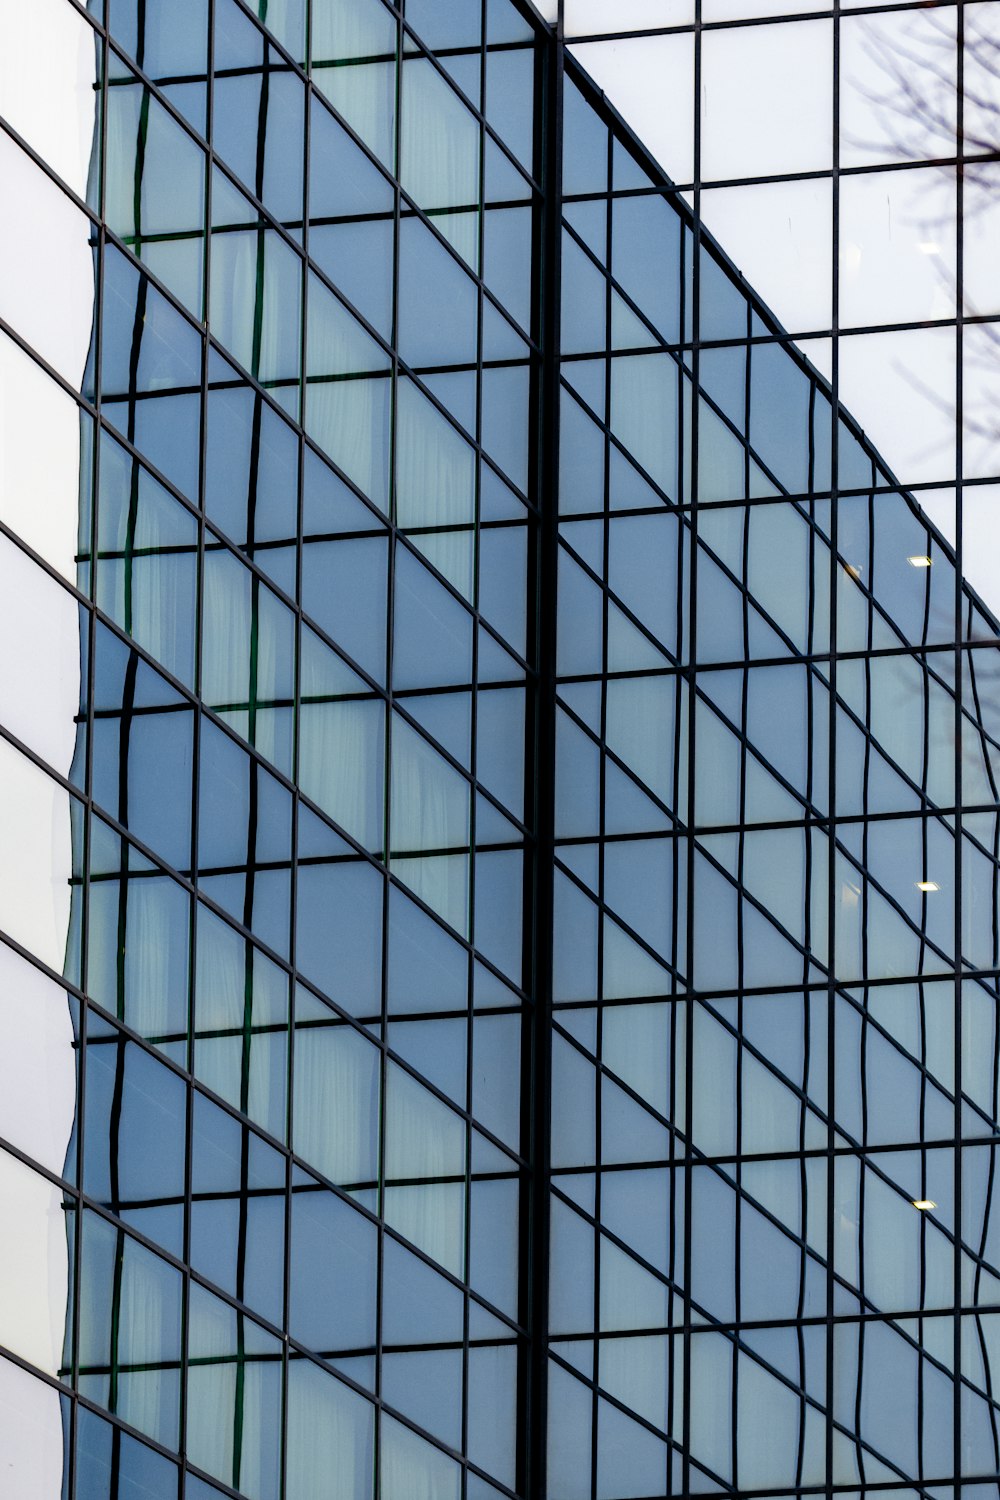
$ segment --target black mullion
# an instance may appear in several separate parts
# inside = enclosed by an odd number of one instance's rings
[[[690,858],[687,841],[679,835],[672,840],[671,946],[668,966],[673,977],[670,1011],[670,1079],[666,1097],[670,1147],[668,1202],[667,1267],[668,1290],[667,1323],[674,1330],[680,1306],[682,1323],[685,1316],[685,1288],[679,1283],[677,1271],[678,1241],[676,1206],[679,1198],[678,1177],[683,1178],[683,1163],[689,1135],[690,1099],[685,1091],[684,1116],[680,1117],[678,1074],[683,1061],[678,1042],[679,1033],[684,1048],[683,1065],[687,1071],[687,1034],[691,1026],[691,1003],[678,995],[682,958],[688,954],[687,904],[691,895],[689,887],[685,892],[685,932],[680,931],[681,885],[689,879]],[[685,756],[690,754],[692,732],[690,725],[696,710],[695,673],[678,671],[675,694],[673,798],[680,823],[691,822],[694,809],[687,803],[691,768],[684,768]],[[677,529],[675,630],[678,668],[688,659],[685,631],[685,610],[690,590],[684,587],[690,554],[690,528],[678,513]],[[666,1493],[673,1489],[674,1418],[677,1402],[676,1390],[684,1360],[677,1357],[677,1336],[675,1332],[667,1339]],[[679,332],[683,335],[686,327],[689,293],[683,264],[688,230],[679,215],[674,227],[680,271],[678,295]],[[683,382],[678,414],[683,432]],[[679,476],[678,500],[682,498],[683,487]],[[683,455],[678,464],[683,472]]]
[[[703,179],[701,186],[714,189],[824,182],[832,176],[828,169],[807,169],[761,175],[750,174],[744,177]],[[946,169],[959,166],[955,156],[939,156],[925,159],[890,161],[841,166],[839,176],[846,177],[933,168]],[[621,128],[629,134],[629,140],[622,143],[633,157],[640,161],[645,152],[642,142],[632,134],[627,122],[608,101],[604,100],[604,111],[617,120]],[[646,187],[622,189],[621,196],[633,198],[662,196],[662,189]],[[968,158],[978,166],[988,165],[997,161],[997,153],[988,149]],[[690,194],[694,186],[693,181],[669,179],[669,192]],[[830,336],[831,329],[811,328],[795,335],[796,341]],[[912,326],[952,326],[954,318],[928,320]],[[594,197],[594,193],[576,193],[567,196],[567,202],[583,202]],[[706,228],[705,243],[715,243]],[[980,321],[990,320],[989,314],[979,316]],[[852,17],[862,13],[857,10],[851,10]],[[741,22],[735,23],[741,27],[751,23]],[[966,321],[977,321],[976,314]],[[878,329],[892,326],[879,324]],[[955,0],[946,0],[950,6]],[[768,315],[774,320],[773,312]]]
[[[521,1279],[522,1319],[531,1330],[522,1361],[519,1424],[518,1488],[542,1500],[547,1492],[549,1344],[552,1047],[555,802],[556,630],[558,567],[561,245],[565,50],[563,42],[564,0],[559,0],[557,24],[546,47],[536,52],[536,89],[541,129],[536,139],[536,159],[544,188],[541,211],[535,218],[532,256],[541,273],[535,279],[533,314],[544,355],[540,376],[537,459],[538,527],[533,538],[528,614],[538,680],[528,724],[536,730],[528,744],[530,823],[536,835],[530,870],[532,911],[526,929],[531,950],[525,969],[535,1007],[523,1054],[526,1081],[525,1146],[531,1165],[525,1193],[524,1269]]]
[[[604,298],[604,420],[603,463],[602,574],[600,579],[601,639],[601,691],[597,826],[598,849],[596,1034],[595,1038],[596,1066],[592,1065],[595,1115],[594,1158],[595,1192],[592,1307],[593,1339],[591,1429],[591,1500],[598,1500],[598,1490],[601,1341],[601,1268],[603,1072],[602,1064],[605,933],[605,849],[607,764],[609,605],[608,590],[611,510],[609,433],[611,422],[611,393],[613,374],[612,305],[611,272],[613,248],[613,161],[614,139],[609,129],[606,133],[604,172],[607,189],[605,205],[606,266],[601,269]]]
[[[958,1478],[962,1470],[962,1402],[961,1398],[962,1342],[962,1233],[964,1207],[962,1078],[963,1072],[963,998],[962,965],[964,905],[962,891],[964,827],[963,712],[965,661],[962,646],[964,528],[964,395],[965,247],[964,230],[965,190],[965,7],[961,0],[956,7],[956,284],[955,525],[954,564],[955,586],[955,645],[954,690],[955,724],[954,795],[957,806],[954,834],[954,1040],[955,1096],[954,1213],[955,1235],[953,1357],[953,1465]],[[995,1409],[991,1402],[989,1409],[995,1454],[1000,1467],[1000,1456]],[[981,1354],[986,1377],[990,1381],[990,1361],[984,1347]],[[983,1338],[982,1323],[977,1315],[975,1323],[979,1337]],[[994,1153],[990,1150],[990,1174],[992,1179]],[[993,909],[997,911],[995,875]],[[976,1283],[978,1291],[979,1271],[977,1266]]]
[[[799,1199],[800,1254],[798,1271],[799,1281],[796,1302],[796,1337],[800,1388],[799,1405],[799,1425],[795,1469],[796,1484],[802,1485],[805,1462],[807,1415],[807,1353],[803,1323],[805,1315],[806,1290],[809,1262],[806,1246],[809,1205],[809,1185],[806,1149],[808,1120],[809,1074],[811,1059],[811,994],[809,988],[809,963],[804,958],[802,990],[802,1093],[798,1113]],[[815,805],[814,770],[814,747],[817,713],[815,676],[806,670],[806,732],[807,754],[805,797],[807,806]],[[807,649],[811,655],[815,645],[817,540],[814,518],[815,504],[810,502],[807,589]],[[807,826],[804,835],[806,843],[805,868],[805,947],[809,952],[813,946],[813,903],[814,861],[819,864],[814,830]],[[817,387],[811,384],[808,417],[808,457],[807,482],[812,493],[816,490],[816,455]],[[829,966],[834,967],[833,957],[828,955]],[[748,348],[747,359],[750,365],[752,351]],[[821,937],[826,938],[825,923]]]
[[[481,464],[476,464],[473,543],[473,602],[475,613],[472,635],[470,730],[470,768],[473,786],[470,794],[468,896],[468,929],[471,941],[467,969],[468,1001],[465,1061],[465,1104],[472,1119],[475,1034],[475,963],[473,952],[476,941],[476,902],[478,779],[478,702],[480,690],[478,679],[481,541]],[[462,1369],[460,1446],[464,1461],[469,1458],[470,1300],[467,1290],[462,1302]],[[465,1163],[463,1241],[464,1279],[471,1284],[471,1250],[473,1126],[469,1124],[465,1132]],[[486,176],[485,132],[480,124],[478,131],[478,165],[479,195],[476,274],[482,278],[485,268]],[[482,283],[477,287],[477,316],[476,351],[477,359],[475,433],[477,446],[481,448],[483,437],[483,348],[484,301]],[[487,0],[480,0],[481,49],[479,61],[481,110],[485,111],[487,92]],[[464,1462],[461,1474],[461,1493],[464,1500],[468,1487],[468,1472]]]
[[[187,895],[189,964],[187,1006],[188,1031],[186,1060],[189,1073],[185,1081],[185,1114],[186,1132],[184,1179],[183,1259],[181,1353],[182,1378],[179,1420],[182,1461],[186,1458],[191,1325],[190,1302],[192,1281],[190,1272],[194,1168],[195,1044],[199,1001],[197,981],[198,939],[197,855],[200,812],[200,771],[201,715],[196,706],[193,713],[192,763],[193,767],[193,799],[191,833],[191,859],[192,891]],[[201,365],[199,435],[197,537],[198,555],[196,568],[194,637],[194,686],[197,699],[201,699],[204,634],[206,531],[205,522],[206,441],[209,353],[205,337],[200,338]],[[202,315],[207,324],[211,301],[211,238],[213,173],[206,165],[203,207],[204,223]],[[208,0],[206,15],[206,130],[211,140],[214,121],[214,66],[215,0]]]
[[[699,462],[698,458],[700,361],[700,278],[702,247],[701,203],[702,63],[702,0],[695,0],[693,159],[695,177],[691,221],[691,310],[692,366],[690,383],[680,376],[680,449],[683,466],[683,434],[689,433],[690,451],[685,479],[689,487],[691,559],[688,621],[689,663],[693,687],[697,662],[697,594],[699,551],[698,500]],[[686,1097],[687,1105],[683,1166],[684,1200],[684,1255],[681,1448],[681,1493],[691,1493],[693,1478],[691,1452],[692,1414],[691,1410],[693,1314],[691,1271],[694,1244],[692,1230],[694,1195],[694,1163],[691,1129],[694,1070],[694,1007],[689,999],[685,1044]],[[697,981],[693,903],[698,866],[694,836],[687,834],[687,923],[685,968],[689,986]],[[688,817],[693,818],[696,802],[695,762],[697,746],[693,700],[688,722]],[[685,398],[693,404],[688,423],[683,405]],[[682,481],[678,495],[683,499],[686,485]],[[671,1462],[670,1483],[676,1483]]]
[[[825,1439],[825,1468],[829,1483],[834,1473],[835,1426],[834,1421],[835,1340],[834,1329],[835,1298],[836,1120],[836,990],[834,970],[838,924],[836,819],[838,814],[836,756],[839,707],[837,692],[838,626],[839,450],[841,426],[839,395],[839,336],[840,88],[841,84],[840,25],[840,0],[833,0],[833,67],[831,193],[831,408],[829,584],[830,608],[829,630],[830,648],[829,669],[828,790],[829,831],[827,857],[828,914],[827,947],[831,967],[826,998],[827,1063],[826,1272],[825,1396],[826,1406]]]
[[[916,986],[920,1056],[918,1120],[921,1167],[920,1200],[928,1199],[927,1173],[926,1122],[928,1079],[926,1066],[927,1048],[927,1017],[924,981],[920,978]],[[921,674],[921,725],[923,737],[920,784],[925,798],[929,772],[931,723],[929,674],[925,666]],[[919,1304],[921,1312],[918,1322],[920,1346],[924,1345],[924,1313],[926,1301],[928,1225],[926,1214],[921,1212],[919,1226]],[[917,1396],[918,1462],[923,1472],[923,1441],[925,1402],[925,1360],[918,1356],[917,1377]],[[928,893],[921,896],[921,931],[918,941],[917,973],[922,976],[924,971]],[[920,823],[921,839],[922,879],[928,879],[929,820],[923,816]],[[926,579],[923,638],[926,642],[930,608],[930,576]],[[954,1255],[956,1268],[961,1262],[961,1220],[956,1223]],[[956,567],[955,619],[959,617],[961,592],[960,570]],[[960,934],[956,919],[953,940],[954,962],[959,962]],[[956,690],[953,704],[956,721],[961,719],[961,694]],[[960,1166],[960,1149],[956,1147],[956,1180]],[[959,1306],[960,1292],[956,1284],[955,1308]],[[961,798],[957,783],[953,793],[956,802]],[[867,1045],[868,1026],[864,1023],[863,1039]],[[960,650],[956,628],[956,654]],[[960,1125],[956,1124],[956,1138],[960,1133]],[[863,1103],[867,1109],[867,1098],[863,1094]],[[959,1449],[955,1447],[956,1467]]]
[[[76,1108],[76,1128],[70,1139],[64,1171],[76,1191],[70,1194],[64,1187],[64,1209],[68,1215],[67,1229],[72,1224],[72,1239],[69,1248],[69,1315],[65,1338],[64,1355],[68,1353],[64,1377],[75,1393],[79,1386],[80,1309],[82,1286],[82,1253],[83,1213],[79,1198],[85,1158],[87,1025],[88,1007],[82,996],[70,993],[66,998],[71,1021],[75,1020]],[[79,825],[83,832],[82,845],[77,851],[80,859],[80,881],[70,900],[80,902],[81,955],[79,972],[72,979],[86,989],[89,948],[89,915],[90,817],[85,805],[79,805]],[[92,641],[87,653],[86,718],[84,731],[87,737],[85,780],[88,798],[92,781],[92,736],[90,729],[93,695],[93,617],[89,612],[83,616]],[[70,1406],[69,1463],[71,1474],[75,1463],[76,1439],[76,1404],[74,1400]],[[93,468],[97,471],[96,454]]]
[[[394,655],[396,550],[399,543],[397,520],[397,478],[398,448],[396,438],[400,363],[397,351],[399,318],[401,194],[399,183],[403,72],[402,39],[397,18],[394,89],[394,118],[392,290],[389,485],[389,535],[387,565],[386,692],[383,767],[384,783],[382,833],[383,888],[381,961],[382,965],[377,1170],[377,1241],[376,1338],[374,1388],[377,1399],[374,1421],[374,1485],[376,1495],[380,1490],[382,1422],[382,1374],[384,1355],[384,1304],[387,1124],[389,940],[391,897],[389,873],[392,863],[392,746],[395,708]]]
[[[701,23],[705,31],[724,31],[739,28],[773,25],[781,23],[831,19],[834,14],[833,9],[806,11],[798,11],[792,5],[786,13],[754,15],[718,19]],[[691,34],[695,25],[689,23],[584,33],[572,36],[572,45],[609,40],[614,41],[663,36]],[[862,5],[852,8],[852,15],[878,14],[912,9],[914,0],[900,0],[897,4],[887,3]],[[955,0],[917,0],[929,9],[951,7]]]
[[[284,1151],[284,1188],[285,1198],[283,1236],[284,1270],[282,1293],[282,1326],[286,1333],[290,1327],[292,1246],[295,1189],[293,1147],[297,996],[297,945],[299,865],[298,834],[301,803],[299,790],[302,681],[301,652],[302,618],[300,614],[295,623],[293,671],[294,713],[293,718],[291,812],[291,876],[289,954],[290,970],[284,978],[287,988],[286,1029]],[[300,608],[302,598],[305,446],[301,430],[297,433],[296,500],[295,605]],[[290,1350],[286,1340],[282,1346],[282,1364],[279,1475],[279,1500],[285,1500],[287,1488],[290,1370]],[[308,264],[310,185],[311,112],[307,92],[303,104],[302,199],[302,248]],[[300,379],[299,420],[304,420],[308,292],[308,274],[303,268],[298,358]],[[308,59],[311,9],[304,5],[304,51]]]
[[[739,830],[737,834],[737,1015],[735,1099],[734,1248],[734,1313],[737,1324],[742,1320],[742,1209],[743,1187],[742,1171],[743,1139],[744,1058],[746,962],[744,935],[744,900],[746,843],[748,834],[747,777],[749,741],[748,725],[751,663],[749,589],[751,527],[754,510],[750,502],[751,457],[750,448],[753,365],[748,344],[745,350],[743,471],[745,504],[743,513],[741,606],[745,662],[742,668],[740,710]],[[731,1444],[734,1482],[739,1482],[739,1392],[740,1362],[738,1348],[734,1347],[732,1383]],[[746,308],[746,339],[752,332],[752,310],[748,301]],[[699,405],[704,396],[700,389],[695,387]],[[808,970],[808,959],[803,953],[803,969]]]

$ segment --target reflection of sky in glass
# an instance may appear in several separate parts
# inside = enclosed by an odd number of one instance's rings
[[[212,1475],[259,1500],[276,1494],[280,1385],[287,1383],[287,1500],[310,1500],[334,1470],[346,1494],[371,1473],[376,1390],[381,1500],[499,1495],[516,1485],[524,713],[535,709],[500,635],[522,653],[528,528],[514,486],[528,491],[526,331],[533,282],[530,194],[488,135],[419,56],[352,65],[388,48],[397,23],[378,0],[329,0],[351,35],[311,34],[332,97],[427,214],[346,248],[357,225],[310,226],[308,316],[301,318],[299,242],[265,215],[296,220],[304,177],[273,170],[277,140],[263,97],[248,115],[228,94],[250,13],[236,0],[205,1],[233,32],[216,34],[211,331],[268,393],[262,402],[218,348],[201,374],[204,158],[122,56],[117,84],[132,84],[142,151],[118,127],[133,117],[127,87],[110,91],[105,217],[169,297],[123,251],[102,246],[100,361],[87,368],[103,405],[96,495],[76,536],[77,475],[89,470],[72,397],[10,339],[0,339],[0,514],[52,571],[0,534],[0,928],[58,974],[68,930],[83,932],[82,1152],[73,1143],[74,1041],[62,985],[0,943],[0,1344]],[[893,1458],[896,1474],[949,1474],[952,1409],[935,1363],[953,1332],[952,1132],[968,1103],[970,1136],[991,1133],[997,756],[989,746],[991,650],[968,652],[975,695],[957,787],[952,679],[956,599],[951,559],[898,492],[868,496],[873,457],[843,424],[838,508],[827,501],[830,405],[712,252],[694,261],[687,222],[567,80],[553,919],[552,1287],[542,1286],[554,1362],[549,1493],[763,1492],[855,1478],[848,1434]],[[956,182],[932,160],[953,131],[946,103],[918,140],[875,103],[883,43],[952,57],[951,19],[851,17],[841,27],[841,141],[833,140],[833,23],[806,0],[797,21],[734,0],[621,0],[613,24],[637,34],[596,40],[608,0],[562,0],[573,45],[753,284],[951,536]],[[12,227],[0,249],[0,310],[76,389],[91,338],[91,262],[81,210],[5,132],[0,154]],[[38,0],[66,113],[66,138],[0,60],[0,108],[84,196],[87,31],[64,0]],[[62,1424],[53,1390],[0,1359],[0,1425],[24,1500],[55,1500]],[[530,52],[496,36],[464,85],[486,82],[487,112],[517,155],[530,158]],[[982,413],[996,362],[989,323],[966,332],[967,466],[989,478],[994,435]],[[326,169],[338,149],[379,192],[358,206],[367,233],[400,201],[319,104],[312,157]],[[967,573],[987,595],[994,485],[972,485],[965,501]],[[68,806],[92,744],[87,863],[70,920]],[[973,1242],[986,1247],[994,1145],[964,1152]],[[825,1404],[827,1256],[846,1317],[830,1332],[840,1388],[857,1384],[844,1420]],[[73,1415],[77,1498],[112,1429],[89,1406]],[[973,1053],[953,1089],[957,958],[982,971],[963,1002]],[[790,1358],[757,1332],[738,1344],[727,1327],[814,1318]],[[90,619],[78,761],[79,577],[107,618]],[[969,169],[970,243],[989,220],[989,169]],[[413,26],[442,27],[477,9],[406,0]],[[990,309],[995,269],[969,256],[966,303]],[[697,283],[701,338],[690,364],[674,348]],[[342,485],[284,414],[304,423],[372,504]],[[75,1353],[62,1345],[68,1267],[79,1290]],[[985,1341],[969,1410],[987,1412],[992,1385]],[[200,443],[184,425],[189,387],[206,385]],[[961,947],[948,874],[967,860]],[[78,1186],[89,1201],[67,1246],[64,1214]],[[302,611],[296,617],[288,556],[301,544]],[[124,439],[152,458],[191,505],[143,468]],[[828,1474],[825,1421],[846,1439]],[[585,1485],[560,1482],[560,1462],[588,1470]],[[993,628],[969,613],[968,629],[993,644]]]
[[[627,0],[612,7],[597,0],[563,0],[564,33],[578,59],[700,213],[702,221],[821,372],[838,383],[839,396],[950,541],[957,537],[955,480],[959,434],[965,487],[963,573],[994,609],[1000,608],[996,571],[1000,534],[991,482],[1000,471],[1000,326],[991,322],[955,331],[960,271],[965,314],[988,320],[1000,314],[1000,276],[995,255],[1000,178],[995,162],[969,160],[964,177],[963,265],[957,265],[958,209],[955,169],[927,163],[955,156],[959,49],[955,7],[895,9],[884,14],[850,14],[861,6],[843,5],[839,25],[839,85],[835,102],[834,27],[826,0],[702,0],[700,49],[695,42],[693,0]],[[1000,130],[1000,16],[994,4],[965,5],[963,126],[968,159],[994,150]],[[554,22],[559,5],[550,0],[538,8]],[[694,118],[697,75],[701,119]],[[962,422],[956,421],[961,374]]]

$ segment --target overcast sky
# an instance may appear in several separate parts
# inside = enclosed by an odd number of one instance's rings
[[[840,396],[904,484],[934,486],[921,492],[921,503],[950,539],[955,535],[955,435],[956,341],[954,327],[889,330],[886,326],[954,318],[956,309],[956,197],[954,173],[920,165],[924,158],[946,156],[953,146],[954,9],[912,10],[877,18],[849,13],[861,0],[847,0],[841,25],[840,165],[847,168],[890,168],[840,178]],[[833,161],[833,22],[807,13],[829,10],[825,0],[795,0],[801,20],[704,31],[701,63],[701,219],[820,371],[833,374],[833,188],[829,174]],[[694,34],[682,30],[672,35],[575,41],[573,52],[674,181],[691,185],[695,175]],[[964,334],[965,477],[992,480],[1000,466],[1000,352],[992,328]],[[1000,168],[993,165],[967,182],[964,281],[967,312],[1000,314]],[[1000,134],[1000,88],[993,72],[977,66],[981,55],[1000,44],[1000,5],[984,0],[966,5],[968,94],[966,126],[988,145]],[[992,606],[1000,612],[1000,485],[965,489],[963,572]],[[694,0],[565,0],[568,38],[616,30],[691,25]],[[780,0],[701,0],[705,22],[776,17],[785,7]],[[940,115],[940,127],[913,120],[891,75],[894,59],[915,83],[927,116]],[[538,8],[554,21],[558,0],[545,0]],[[732,180],[746,177],[774,179],[746,186]]]

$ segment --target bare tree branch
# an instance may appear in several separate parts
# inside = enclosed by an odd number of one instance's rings
[[[873,138],[849,135],[851,145],[893,160],[943,167],[954,160],[965,187],[963,208],[967,225],[996,207],[1000,177],[1000,4],[972,8],[965,14],[963,71],[958,70],[960,40],[954,8],[937,8],[864,19],[863,54],[871,65],[874,81],[855,90],[871,109]],[[1000,404],[987,385],[1000,377],[1000,324],[983,322],[966,342],[963,429],[986,445],[987,455],[1000,448]],[[930,242],[955,221],[952,205],[942,211],[928,192],[925,210],[913,221]],[[908,384],[936,408],[955,418],[955,408],[901,363],[896,367]],[[942,285],[957,300],[960,279],[946,255],[934,259]],[[978,315],[963,279],[963,302],[958,315]],[[965,79],[960,109],[957,79]]]

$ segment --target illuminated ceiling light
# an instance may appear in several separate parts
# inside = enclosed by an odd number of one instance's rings
[[[909,555],[906,560],[910,565],[916,568],[927,568],[931,566],[931,558],[926,555]]]
[[[917,889],[923,892],[935,892],[940,889],[939,885],[932,881],[916,881]]]
[[[934,1209],[938,1206],[935,1201],[927,1199],[918,1199],[913,1201],[913,1206],[920,1211],[929,1211]]]
[[[940,244],[934,241],[923,241],[918,244],[919,252],[925,255],[932,256],[941,254],[941,248]]]

